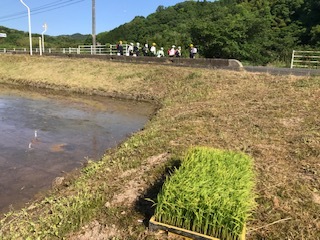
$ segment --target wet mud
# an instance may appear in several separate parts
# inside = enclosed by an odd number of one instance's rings
[[[67,95],[51,94],[47,91],[36,92],[29,89],[11,88],[0,86],[0,213],[8,211],[10,207],[18,208],[32,199],[34,195],[43,190],[50,188],[53,180],[57,177],[62,176],[64,172],[68,172],[80,167],[89,159],[96,160],[101,158],[106,149],[114,147],[134,132],[139,131],[148,120],[155,108],[150,104],[130,101],[124,101],[95,96]]]

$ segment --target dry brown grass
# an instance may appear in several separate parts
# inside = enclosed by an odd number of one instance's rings
[[[120,167],[123,171],[140,166],[146,158],[165,152],[170,152],[174,158],[180,158],[189,146],[202,145],[218,148],[244,151],[255,159],[257,199],[258,207],[254,213],[252,220],[248,223],[247,239],[320,239],[320,200],[320,160],[320,77],[273,76],[266,74],[172,67],[166,66],[126,64],[83,59],[79,60],[72,59],[44,58],[21,56],[0,56],[0,83],[10,83],[25,84],[72,91],[115,96],[124,96],[135,99],[155,100],[161,103],[162,107],[147,125],[145,129],[120,146],[111,157],[121,160]],[[116,223],[116,228],[120,230],[122,239],[156,239],[156,236],[144,233],[144,228],[139,227],[136,220],[144,215],[129,207],[125,207],[115,210],[104,210],[96,218],[104,227]],[[152,185],[158,175],[156,170],[140,176]],[[131,180],[115,180],[110,188],[117,194],[117,184],[124,185]],[[91,180],[93,184],[109,177],[96,176]],[[118,178],[113,173],[112,178]],[[118,211],[127,213],[121,215]],[[111,199],[115,196],[109,194]]]

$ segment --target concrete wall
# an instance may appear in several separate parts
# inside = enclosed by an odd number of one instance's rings
[[[52,56],[52,55],[64,57],[63,56],[74,58],[92,58],[104,60],[120,62],[135,63],[154,63],[166,65],[179,66],[191,67],[208,68],[218,68],[234,70],[242,70],[243,66],[241,62],[237,60],[233,59],[218,59],[202,58],[196,59],[184,58],[180,58],[172,57],[174,58],[166,57],[159,58],[157,57],[147,57],[141,56],[137,57],[129,56],[107,55],[93,55],[71,54],[48,54],[48,56]]]

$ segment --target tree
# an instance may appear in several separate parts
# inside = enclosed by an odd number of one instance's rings
[[[138,16],[128,23],[122,25],[108,32],[102,32],[97,35],[97,40],[103,44],[109,43],[114,44],[121,40],[125,42],[132,42],[149,43],[156,42],[158,46],[167,49],[172,45],[180,46],[186,50],[191,42],[199,47],[199,55],[206,57],[235,58],[241,61],[247,61],[253,64],[267,64],[274,61],[289,61],[293,49],[306,48],[313,49],[320,46],[320,0],[230,0],[198,1],[185,1],[166,8],[162,5],[158,6],[155,12],[146,17]],[[47,43],[58,46],[78,45],[80,42],[90,44],[89,34],[86,39],[72,39],[72,36],[47,38]],[[0,46],[6,45],[24,44],[18,41],[13,32],[10,38],[0,41]],[[17,34],[22,38],[26,38],[27,34],[22,32]]]

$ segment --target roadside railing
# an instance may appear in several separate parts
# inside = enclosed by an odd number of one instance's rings
[[[28,52],[30,50],[26,48],[11,48],[13,49],[2,48],[1,50],[0,48],[0,53],[11,53],[15,52],[20,53]]]
[[[293,50],[292,55],[291,64],[290,68],[320,68],[320,51],[299,51]]]
[[[106,45],[97,45],[94,49],[94,45],[80,45],[76,48],[69,47],[67,48],[45,48],[42,52],[43,54],[47,53],[48,54],[52,53],[73,54],[81,54],[102,55],[117,55],[117,45],[113,45],[110,44]],[[29,48],[11,48],[13,49],[5,48],[0,48],[0,53],[25,53],[29,52]],[[125,54],[126,56],[128,44],[123,44],[123,48],[124,56]],[[40,53],[40,49],[38,48],[34,48],[35,53]]]
[[[78,54],[89,54],[106,55],[117,55],[117,46],[115,45],[99,45],[94,48],[92,45],[81,45],[77,47],[79,48]],[[124,46],[124,51],[126,48],[124,44]]]

